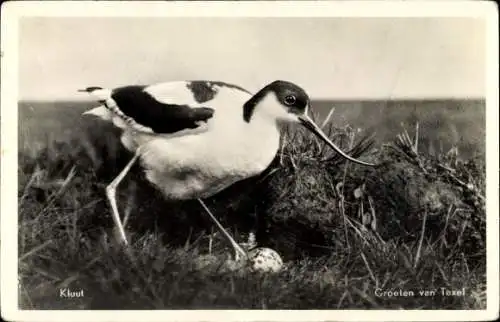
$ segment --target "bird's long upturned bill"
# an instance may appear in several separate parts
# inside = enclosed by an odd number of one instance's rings
[[[375,166],[373,164],[356,159],[348,155],[344,152],[329,139],[323,132],[314,122],[310,117],[305,114],[298,117],[302,125],[319,137],[327,144],[342,156],[348,160],[360,164],[370,166]]]

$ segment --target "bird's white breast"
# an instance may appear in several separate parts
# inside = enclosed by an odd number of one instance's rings
[[[242,95],[236,97],[234,92],[223,93],[223,88],[211,102],[216,111],[213,118],[209,120],[206,131],[200,133],[169,137],[154,137],[147,134],[143,134],[142,142],[141,161],[148,179],[162,191],[166,198],[177,199],[185,199],[202,198],[210,196],[238,181],[258,174],[265,170],[274,158],[279,146],[279,132],[276,124],[267,120],[256,119],[249,123],[244,121],[242,106],[246,98]],[[142,138],[135,136],[135,141]]]

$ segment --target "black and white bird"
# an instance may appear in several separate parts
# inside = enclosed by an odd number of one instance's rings
[[[213,81],[180,81],[160,83],[147,86],[128,86],[111,89],[89,87],[80,91],[92,94],[102,105],[83,113],[96,115],[122,129],[121,141],[125,148],[135,154],[123,170],[107,187],[106,192],[112,209],[113,217],[123,243],[127,244],[127,238],[120,218],[116,201],[116,188],[137,160],[142,165],[147,179],[169,200],[197,199],[235,251],[235,259],[239,260],[246,253],[216,219],[202,200],[215,194],[236,182],[260,174],[268,167],[278,152],[280,141],[279,123],[300,123],[348,160],[365,165],[373,165],[353,158],[339,149],[307,115],[311,100],[302,88],[290,82],[278,80],[269,84],[254,94],[236,85]]]

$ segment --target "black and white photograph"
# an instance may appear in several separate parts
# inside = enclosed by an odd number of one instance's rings
[[[8,2],[2,6],[2,165],[2,315],[4,319],[31,320],[45,319],[62,320],[257,320],[388,320],[395,311],[399,320],[455,320],[498,317],[498,128],[498,13],[494,2],[448,1],[439,3],[382,1],[358,2],[313,1],[191,2],[27,2]]]

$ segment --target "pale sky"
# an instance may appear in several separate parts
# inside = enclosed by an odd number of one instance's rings
[[[485,97],[485,26],[483,20],[471,18],[74,18],[22,18],[19,28],[19,93],[21,99],[78,99],[83,97],[75,89],[92,85],[110,87],[132,84],[148,84],[162,81],[200,79],[233,82],[254,91],[276,79],[293,81],[305,88],[313,98],[354,99],[384,98]]]

